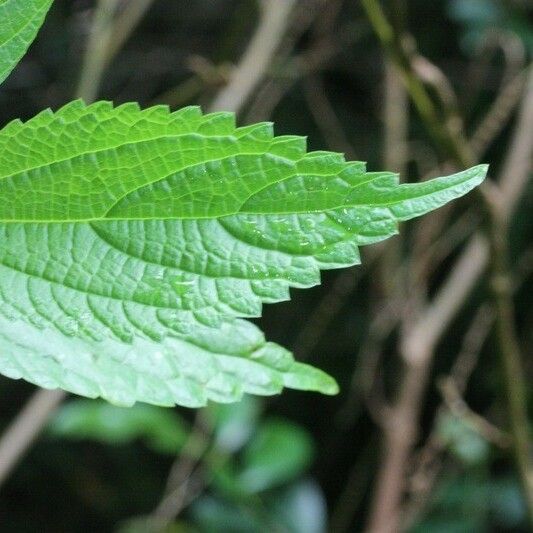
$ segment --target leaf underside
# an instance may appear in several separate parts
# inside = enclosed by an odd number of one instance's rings
[[[22,378],[47,388],[60,388],[89,397],[100,396],[116,404],[129,405],[139,401],[161,405],[203,406],[207,400],[234,402],[245,393],[272,395],[286,387],[336,394],[336,381],[321,371],[295,361],[289,351],[266,340],[258,328],[242,318],[260,316],[262,304],[288,300],[290,287],[310,287],[319,283],[319,271],[359,264],[359,246],[380,241],[396,233],[398,222],[424,214],[465,193],[483,181],[487,168],[482,165],[452,176],[421,183],[400,185],[393,173],[367,173],[362,162],[346,162],[340,153],[306,151],[305,138],[293,136],[274,137],[270,122],[236,128],[233,113],[202,114],[196,106],[170,113],[164,105],[141,111],[135,103],[116,107],[105,101],[88,106],[77,100],[53,114],[49,109],[26,123],[14,121],[0,132],[0,373],[13,378]]]
[[[26,52],[41,26],[53,0],[2,0],[0,4],[0,81],[1,84],[11,72]]]

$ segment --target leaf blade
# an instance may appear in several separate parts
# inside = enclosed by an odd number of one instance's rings
[[[0,27],[0,84],[6,79],[19,62],[36,36],[53,1],[54,0],[7,0],[0,4],[0,19],[2,23]]]
[[[99,396],[123,406],[139,401],[161,405],[203,406],[207,401],[236,402],[244,393],[277,394],[285,387],[335,394],[339,389],[333,379],[317,369],[295,362],[290,352],[266,340],[257,328],[241,318],[260,316],[262,305],[288,299],[290,287],[309,287],[319,283],[319,270],[359,264],[359,247],[395,235],[399,221],[418,216],[468,192],[485,177],[484,166],[428,183],[400,185],[394,173],[367,173],[363,163],[346,163],[341,155],[324,152],[305,153],[305,141],[298,137],[273,137],[271,125],[236,128],[231,114],[202,115],[197,107],[171,113],[162,106],[143,111],[131,103],[117,108],[104,101],[88,106],[77,100],[55,113],[47,110],[26,123],[14,122],[0,132],[0,348],[0,372],[48,387],[59,387],[90,397]]]

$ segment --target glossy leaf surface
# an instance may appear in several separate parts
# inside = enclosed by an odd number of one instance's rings
[[[393,173],[367,173],[362,162],[347,163],[341,155],[328,152],[306,152],[305,139],[294,136],[274,137],[269,122],[236,129],[232,113],[203,114],[195,106],[172,113],[164,106],[141,111],[134,103],[115,108],[107,101],[88,106],[77,100],[55,113],[48,110],[26,123],[13,121],[0,134],[0,372],[9,377],[22,378],[47,388],[59,387],[89,397],[100,396],[121,406],[140,401],[161,405],[202,406],[209,400],[235,402],[245,393],[271,395],[287,387],[333,394],[338,390],[334,380],[321,371],[295,361],[287,350],[266,340],[257,327],[241,318],[260,316],[262,304],[288,300],[290,287],[310,287],[319,283],[319,270],[359,264],[359,246],[380,241],[396,233],[398,222],[424,214],[471,190],[485,178],[485,165],[454,175],[421,183],[400,185]]]
[[[0,84],[4,81],[21,59],[36,36],[51,5],[53,0],[0,0]]]

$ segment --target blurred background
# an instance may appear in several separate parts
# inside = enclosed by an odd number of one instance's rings
[[[400,171],[403,181],[421,180],[478,162],[491,163],[493,217],[474,194],[402,228],[402,235],[363,251],[363,266],[324,273],[321,287],[292,292],[292,301],[264,308],[264,317],[257,321],[269,339],[291,348],[297,357],[325,370],[337,379],[342,391],[336,398],[291,391],[274,398],[250,398],[231,406],[212,405],[197,412],[140,405],[124,410],[102,402],[36,393],[30,384],[0,378],[0,468],[0,531],[18,532],[320,532],[383,531],[440,532],[531,531],[533,511],[527,411],[533,408],[531,381],[533,373],[533,188],[531,178],[533,142],[533,4],[527,0],[263,0],[57,0],[30,52],[0,90],[0,123],[29,118],[47,106],[55,109],[75,97],[172,106],[201,105],[204,110],[235,110],[240,124],[272,119],[278,134],[307,134],[309,148],[344,152],[347,158],[368,161],[368,169]],[[15,458],[5,455],[7,435],[22,424],[28,449]]]

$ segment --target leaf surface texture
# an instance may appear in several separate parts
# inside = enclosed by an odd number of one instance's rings
[[[359,246],[384,240],[397,232],[398,222],[424,214],[471,190],[485,178],[485,165],[444,178],[413,184],[399,184],[395,173],[367,173],[363,162],[346,162],[339,153],[306,151],[305,138],[294,136],[274,137],[270,122],[237,128],[232,113],[203,114],[194,106],[171,113],[164,105],[143,110],[133,103],[115,108],[105,101],[89,106],[77,100],[56,112],[46,111],[27,122],[13,121],[0,134],[0,373],[51,388],[57,387],[90,397],[100,397],[125,406],[140,401],[161,405],[202,406],[208,401],[235,402],[245,393],[271,395],[287,387],[333,394],[338,390],[334,380],[321,371],[295,361],[291,353],[275,343],[267,342],[258,327],[242,318],[260,316],[262,304],[288,300],[290,287],[304,288],[319,284],[319,270],[351,266],[360,263]]]
[[[36,36],[51,5],[53,0],[0,0],[0,84],[4,81],[21,59]]]

